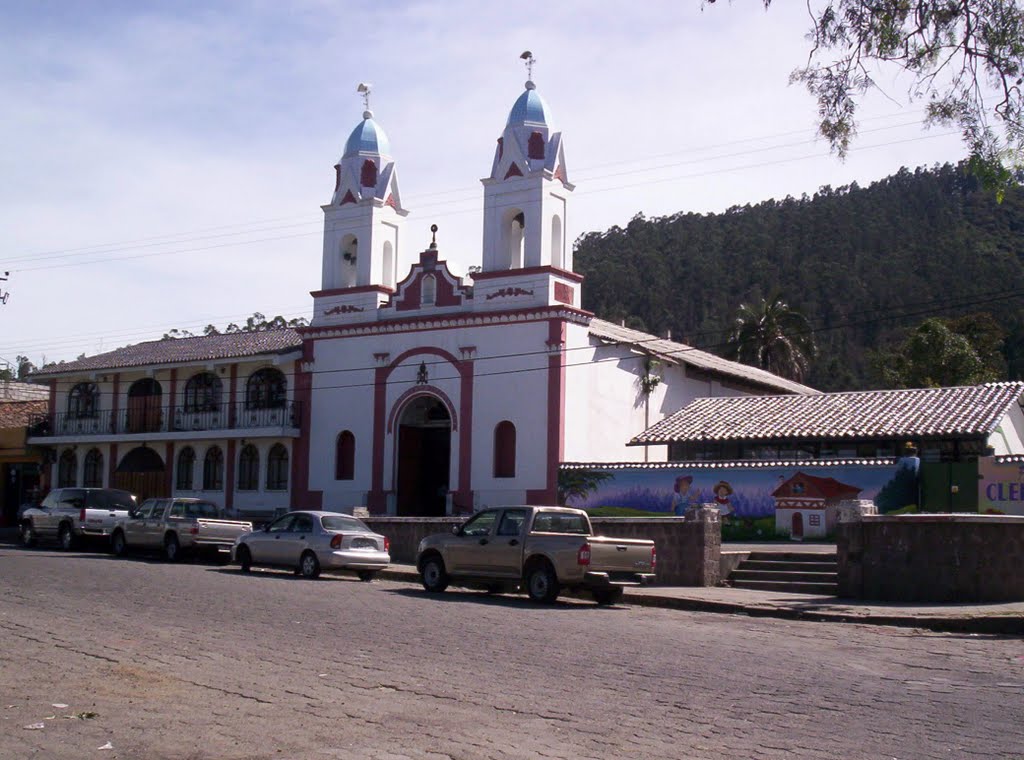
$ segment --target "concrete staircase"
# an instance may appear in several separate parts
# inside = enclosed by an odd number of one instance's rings
[[[824,595],[833,595],[837,594],[838,571],[837,556],[833,553],[812,553],[781,551],[754,551],[729,574],[728,582],[732,587],[757,590]]]

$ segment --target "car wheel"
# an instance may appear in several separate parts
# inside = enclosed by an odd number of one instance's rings
[[[180,557],[180,544],[178,539],[174,534],[170,534],[165,538],[164,545],[164,553],[165,559],[169,562],[177,562]]]
[[[617,603],[622,599],[623,593],[623,589],[602,589],[593,591],[593,598],[598,605],[605,606]]]
[[[75,541],[75,537],[70,523],[65,522],[60,525],[58,533],[58,537],[60,548],[65,551],[69,551],[74,548]]]
[[[26,548],[32,548],[37,543],[37,537],[32,523],[26,520],[22,522],[21,526],[20,537],[22,545]]]
[[[439,593],[445,591],[449,584],[449,579],[445,569],[443,560],[438,556],[431,556],[423,562],[421,569],[421,581],[426,591],[433,593]]]
[[[356,572],[360,581],[365,582],[371,582],[376,575],[376,571],[366,570]]]
[[[315,554],[311,551],[306,550],[300,558],[298,569],[298,573],[304,578],[309,579],[316,579],[320,574],[320,564]]]
[[[558,581],[554,571],[548,563],[536,564],[529,572],[526,581],[528,594],[531,600],[537,603],[550,604],[557,599],[560,589]]]
[[[119,557],[123,556],[126,552],[127,547],[124,533],[120,529],[114,532],[111,538],[111,551],[114,555]]]
[[[241,573],[248,573],[251,571],[252,561],[250,550],[244,545],[238,548],[236,552],[236,556],[240,569]]]

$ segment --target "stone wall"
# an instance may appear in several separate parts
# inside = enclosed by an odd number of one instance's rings
[[[864,516],[841,522],[836,530],[839,571],[839,596],[872,600],[908,602],[983,602],[1024,601],[1024,573],[1019,572],[1024,560],[1024,517],[962,514],[919,514],[896,516]]]
[[[718,584],[720,577],[721,534],[716,511],[695,509],[685,518],[593,518],[592,523],[595,534],[620,538],[645,538],[654,540],[657,554],[657,582],[662,585],[713,586]],[[450,532],[452,526],[461,524],[465,518],[452,517],[420,518],[382,517],[361,518],[375,531],[390,538],[392,562],[410,565],[415,562],[418,543],[424,537],[433,533]]]

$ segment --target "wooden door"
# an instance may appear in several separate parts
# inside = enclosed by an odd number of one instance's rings
[[[399,447],[398,455],[396,485],[397,491],[397,515],[402,516],[414,516],[419,514],[418,503],[420,460],[423,438],[423,430],[417,427],[405,426],[400,426],[398,440]]]
[[[795,512],[792,517],[792,539],[802,539],[804,534],[803,517],[801,512]]]

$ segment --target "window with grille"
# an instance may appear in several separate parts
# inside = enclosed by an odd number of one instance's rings
[[[286,490],[288,487],[288,481],[289,459],[287,450],[284,445],[277,443],[271,449],[268,455],[267,484],[267,490]]]
[[[215,491],[223,490],[224,464],[223,454],[219,446],[214,446],[208,449],[204,458],[203,477],[203,489]]]
[[[239,459],[238,476],[238,490],[242,491],[251,490],[257,490],[259,478],[259,455],[255,446],[251,444],[246,444],[241,450]]]

